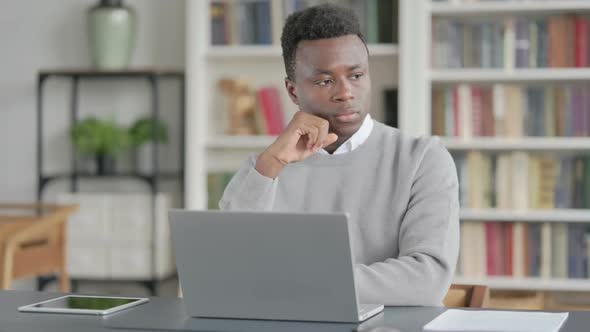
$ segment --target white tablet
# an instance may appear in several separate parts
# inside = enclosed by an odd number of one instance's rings
[[[19,307],[18,311],[29,312],[62,313],[98,315],[106,315],[150,301],[148,298],[125,297],[97,296],[67,295],[60,297]]]

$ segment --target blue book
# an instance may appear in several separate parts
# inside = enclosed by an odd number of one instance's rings
[[[210,35],[212,45],[223,45],[227,44],[227,23],[226,25],[227,17],[227,8],[225,3],[215,1],[210,4],[210,20],[211,37]]]
[[[555,194],[555,208],[572,208],[573,180],[573,166],[572,159],[567,157],[563,157],[560,161],[559,173],[558,180],[556,185]]]
[[[500,21],[495,21],[492,26],[493,31],[492,32],[492,42],[493,60],[492,58],[494,68],[504,68],[504,22]]]
[[[584,269],[585,263],[585,226],[582,224],[569,224],[568,231],[568,275],[571,278],[584,278],[587,274]]]
[[[529,276],[536,277],[540,277],[541,257],[541,230],[542,224],[538,223],[530,223],[528,226],[529,234],[528,232],[529,242],[528,240],[529,247],[528,249],[529,253],[529,262],[528,260],[529,268]]]
[[[526,89],[527,99],[528,118],[527,125],[528,126],[527,130],[529,136],[539,136],[538,129],[538,121],[543,118],[538,114],[539,109],[537,105],[536,92],[534,87],[530,87]]]
[[[546,19],[539,19],[536,21],[537,27],[537,68],[543,68],[548,67],[549,63],[548,58],[549,46],[549,42],[548,25]]]
[[[264,0],[258,2],[254,4],[254,11],[255,15],[254,22],[255,20],[256,39],[255,37],[256,43],[261,44],[267,45],[272,43],[271,22],[271,15],[270,0]]]
[[[545,136],[545,127],[544,104],[544,89],[541,87],[532,87],[528,88],[529,106],[531,108],[532,112],[531,111],[532,118],[529,119],[529,124],[531,127],[530,136]]]
[[[480,66],[483,68],[493,68],[493,54],[492,50],[493,38],[493,27],[491,22],[485,22],[480,24],[479,28],[480,40],[480,53],[479,51],[480,59]]]
[[[460,68],[464,67],[463,50],[463,32],[464,26],[462,22],[456,21],[451,21],[449,25],[449,55],[448,64],[449,68]]]
[[[529,26],[529,20],[524,18],[520,18],[516,20],[515,27],[515,56],[516,62],[515,64],[517,68],[529,68],[529,54],[530,44],[529,37],[530,33]]]

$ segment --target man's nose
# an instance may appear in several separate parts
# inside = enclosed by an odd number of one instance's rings
[[[351,83],[346,80],[338,80],[336,84],[337,88],[333,97],[334,101],[341,102],[345,102],[354,99],[354,96]]]

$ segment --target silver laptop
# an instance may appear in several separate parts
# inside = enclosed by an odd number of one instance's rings
[[[358,304],[353,271],[352,255],[349,237],[347,214],[315,214],[252,212],[196,211],[171,209],[169,213],[172,239],[187,314],[195,317],[351,322],[360,322],[382,311],[383,305]]]

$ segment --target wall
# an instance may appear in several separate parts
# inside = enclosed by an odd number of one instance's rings
[[[0,39],[1,43],[0,78],[0,202],[29,201],[36,198],[36,126],[35,122],[36,102],[36,79],[38,70],[71,67],[88,67],[90,63],[86,35],[86,12],[96,1],[65,0],[55,1],[22,0],[18,1],[0,0]],[[170,68],[184,68],[184,22],[185,0],[138,0],[125,2],[136,9],[138,17],[138,38],[132,62],[133,67],[158,66]],[[131,124],[134,119],[149,111],[148,83],[135,80],[118,81],[83,81],[80,85],[80,117],[94,114],[103,118],[113,118],[125,125]],[[51,79],[46,83],[44,108],[45,120],[43,143],[47,151],[44,158],[46,172],[67,170],[69,166],[70,146],[68,135],[69,97],[70,84],[62,79]],[[177,130],[178,89],[176,84],[164,83],[162,89],[161,106],[164,119],[169,123],[171,137]],[[178,149],[167,148],[163,153],[162,160],[166,168],[174,168],[178,163]],[[130,181],[115,184],[123,189],[136,190],[137,184]],[[59,183],[50,187],[49,192],[61,190]],[[123,156],[122,165],[128,164],[129,156]],[[178,139],[174,138],[170,145],[175,146]]]

